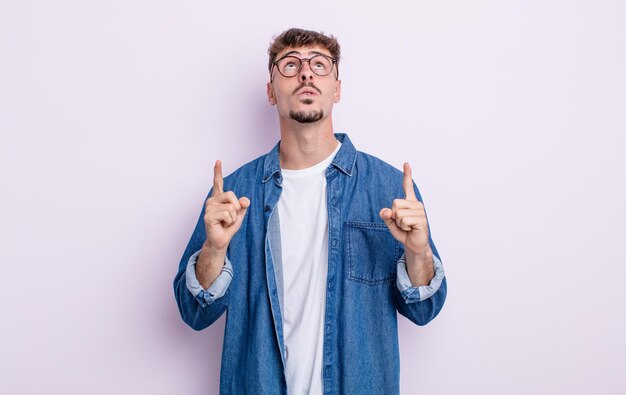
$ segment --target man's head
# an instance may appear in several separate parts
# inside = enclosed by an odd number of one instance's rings
[[[332,36],[327,36],[322,33],[294,28],[282,33],[274,39],[268,51],[270,80],[267,85],[268,101],[273,105],[277,105],[280,116],[292,119],[302,123],[311,123],[324,119],[331,114],[333,103],[339,103],[341,82],[338,78],[338,64],[340,56],[340,47],[336,39]]]
[[[324,48],[339,64],[340,54],[340,46],[337,40],[334,36],[327,36],[320,32],[300,29],[292,28],[275,37],[268,50],[269,60],[268,68],[271,74],[274,63],[277,59],[277,55],[289,48],[308,47],[318,46]]]

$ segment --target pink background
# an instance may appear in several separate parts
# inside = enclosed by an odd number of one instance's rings
[[[0,240],[2,324],[0,394],[217,394],[224,318],[203,332],[194,332],[179,319],[171,283],[211,182],[213,160],[222,158],[226,174],[270,149],[279,139],[275,111],[266,101],[267,62],[266,49],[273,35],[294,25],[336,34],[343,48],[343,97],[334,114],[336,131],[348,132],[358,149],[375,155],[400,168],[405,159],[410,162],[427,207],[432,233],[447,271],[450,293],[441,315],[427,327],[417,327],[400,316],[401,384],[405,394],[621,394],[626,392],[625,242],[626,8],[624,1],[494,1],[384,2],[384,7],[352,3],[283,1],[256,3],[141,1],[0,1]]]

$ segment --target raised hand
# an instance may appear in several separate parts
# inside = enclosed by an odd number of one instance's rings
[[[214,252],[225,252],[234,234],[239,230],[250,203],[249,199],[245,197],[237,198],[235,194],[231,191],[223,192],[223,181],[221,161],[217,160],[214,167],[214,171],[213,190],[211,196],[205,201],[205,212],[204,219],[207,237],[205,244]]]
[[[391,208],[384,208],[380,210],[379,214],[386,224],[394,238],[403,244],[407,253],[419,256],[426,256],[430,251],[428,228],[424,205],[418,201],[413,188],[412,177],[412,172],[408,162],[404,162],[404,168],[403,188],[405,196],[405,199],[394,199]]]

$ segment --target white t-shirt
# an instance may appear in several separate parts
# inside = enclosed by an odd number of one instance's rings
[[[309,168],[297,170],[281,169],[283,178],[281,195],[277,204],[279,215],[282,255],[282,269],[284,289],[284,309],[282,313],[286,362],[285,372],[287,388],[289,395],[310,394],[322,394],[322,374],[324,319],[328,262],[328,225],[325,171],[342,145],[339,141],[337,147],[333,153],[321,162]]]

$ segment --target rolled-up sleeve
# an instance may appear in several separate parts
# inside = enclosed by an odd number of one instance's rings
[[[195,269],[201,250],[199,250],[190,257],[187,264],[185,274],[186,286],[189,291],[203,308],[211,304],[217,299],[224,296],[231,282],[233,275],[232,265],[227,256],[225,259],[225,263],[221,273],[209,287],[208,289],[204,289],[199,282],[196,276]]]
[[[402,296],[402,297],[407,304],[425,300],[429,298],[437,292],[441,286],[445,275],[441,260],[435,255],[433,253],[433,258],[435,274],[431,282],[427,285],[417,287],[413,287],[407,271],[406,262],[406,255],[403,253],[397,263],[397,276],[396,285]]]

